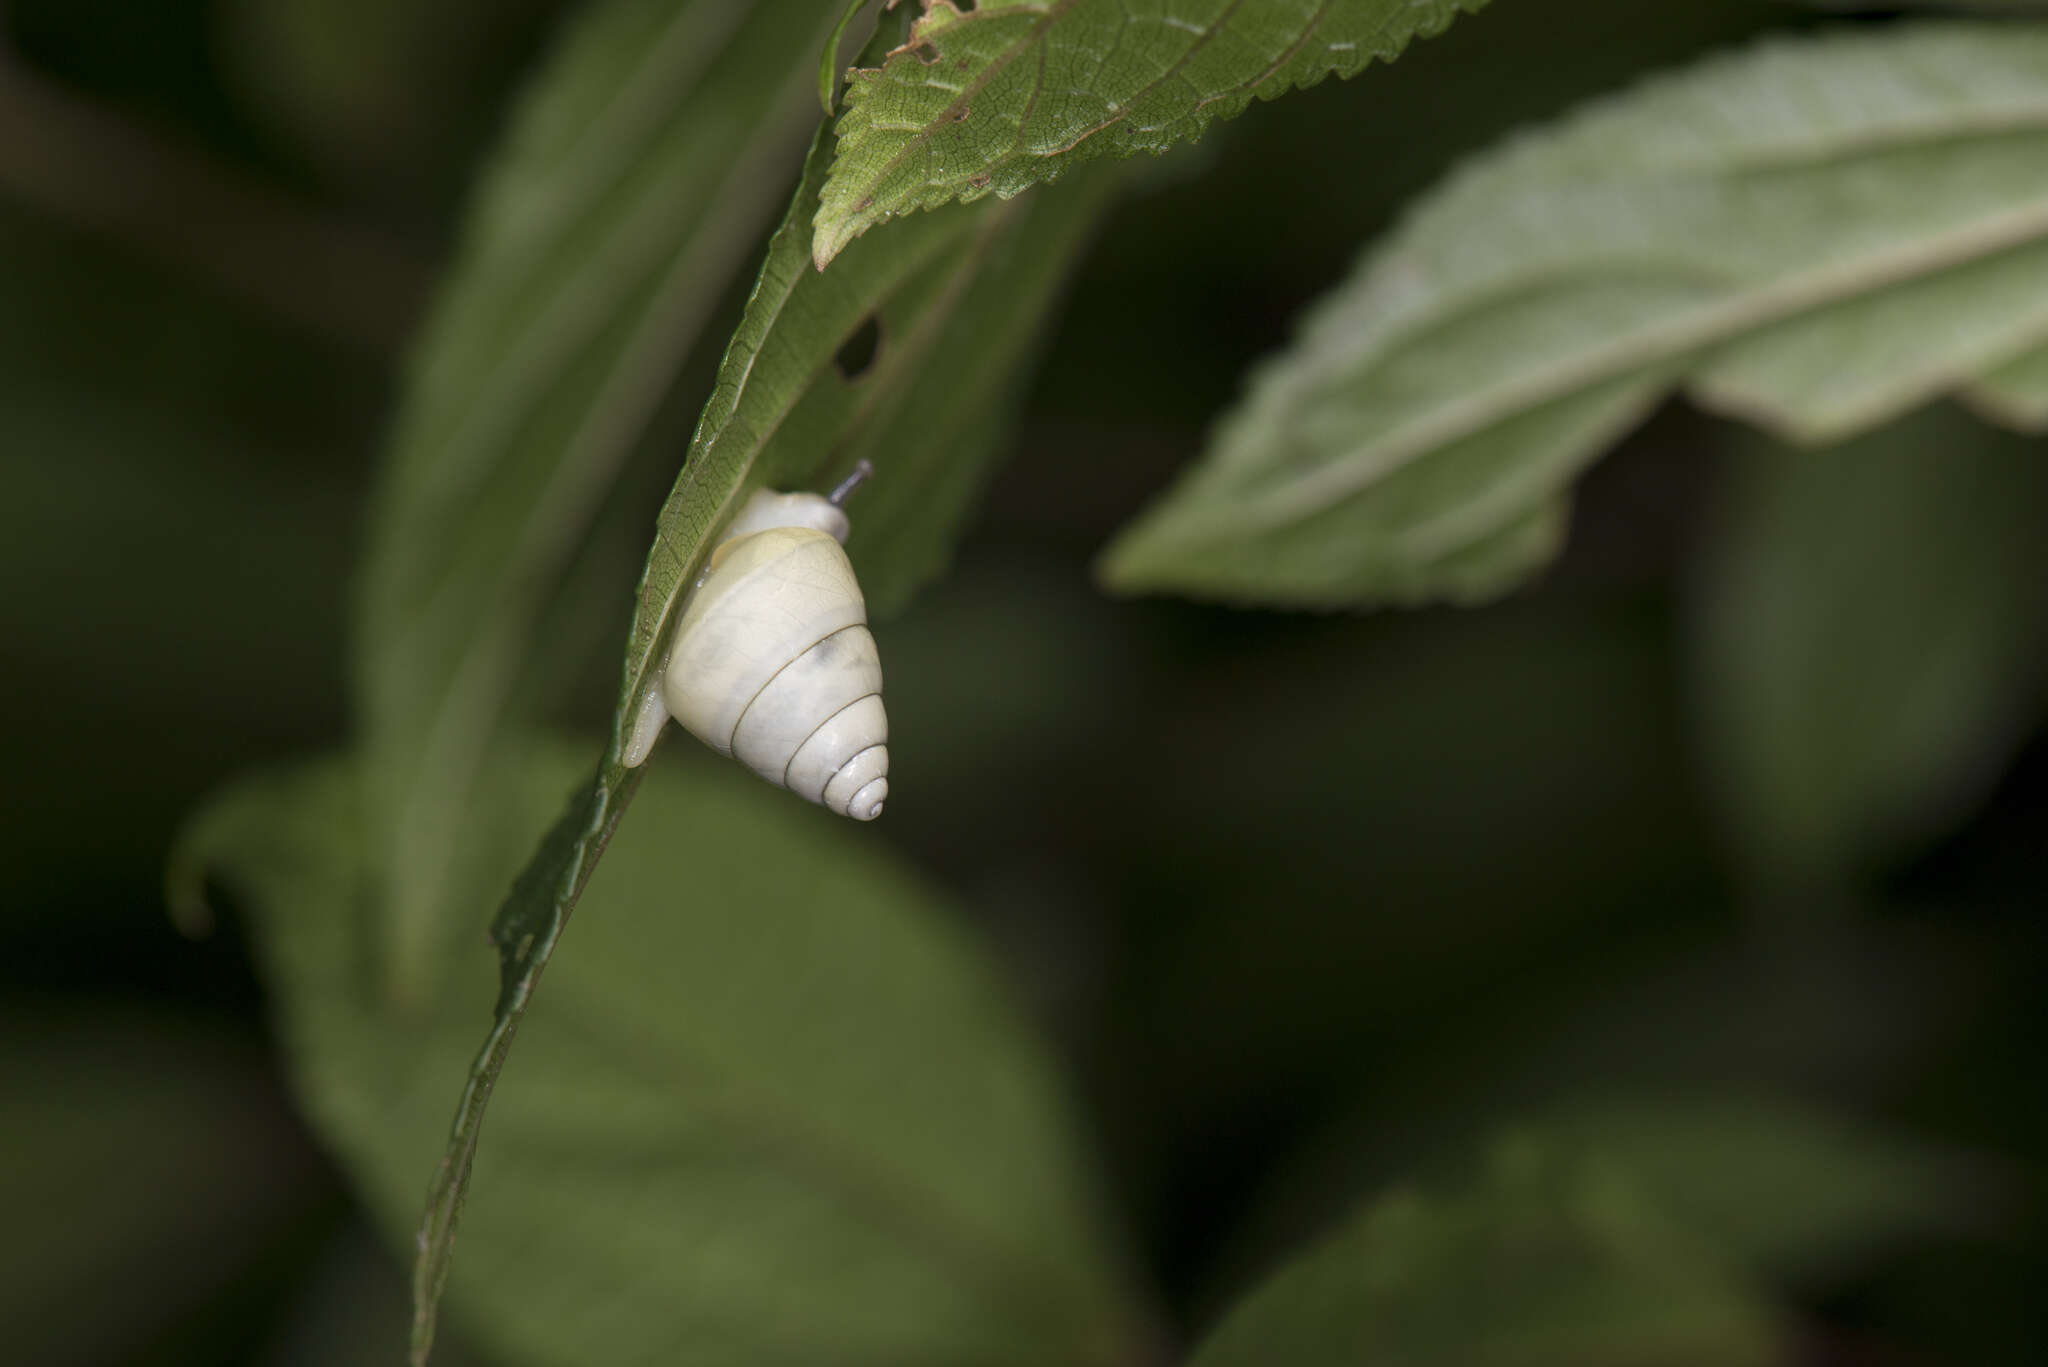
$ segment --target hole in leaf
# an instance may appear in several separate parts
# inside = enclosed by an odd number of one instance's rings
[[[881,334],[878,318],[871,314],[853,333],[835,354],[834,363],[842,379],[850,381],[857,379],[871,368],[879,349]]]

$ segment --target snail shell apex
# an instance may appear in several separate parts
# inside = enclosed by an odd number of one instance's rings
[[[687,603],[660,684],[664,710],[712,748],[741,761],[765,779],[859,821],[879,816],[888,792],[887,723],[878,650],[866,623],[864,599],[840,540],[847,526],[843,512],[816,495],[778,495],[763,491],[747,506],[716,550]]]

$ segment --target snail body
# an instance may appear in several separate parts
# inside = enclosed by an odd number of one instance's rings
[[[739,760],[766,780],[859,821],[879,817],[888,791],[887,725],[878,650],[867,624],[864,598],[842,545],[850,524],[835,500],[813,494],[780,494],[764,490],[756,492],[716,547],[687,601],[657,687],[646,700],[624,759],[629,767],[644,761],[662,724],[671,716],[714,750]]]

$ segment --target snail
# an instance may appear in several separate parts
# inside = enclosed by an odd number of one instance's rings
[[[843,544],[850,525],[841,504],[872,471],[864,460],[832,494],[755,492],[717,544],[688,597],[658,684],[644,697],[623,761],[630,768],[645,761],[661,728],[670,717],[719,753],[738,759],[766,780],[859,821],[880,816],[888,790],[887,727],[878,650],[866,623],[865,603]]]

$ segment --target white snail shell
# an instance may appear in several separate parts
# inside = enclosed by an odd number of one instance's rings
[[[728,529],[687,600],[658,686],[646,700],[623,761],[630,767],[644,761],[661,726],[670,715],[711,748],[738,759],[767,780],[862,822],[880,816],[888,791],[887,725],[878,650],[866,623],[865,602],[842,544],[849,528],[845,512],[822,496],[757,492]]]

